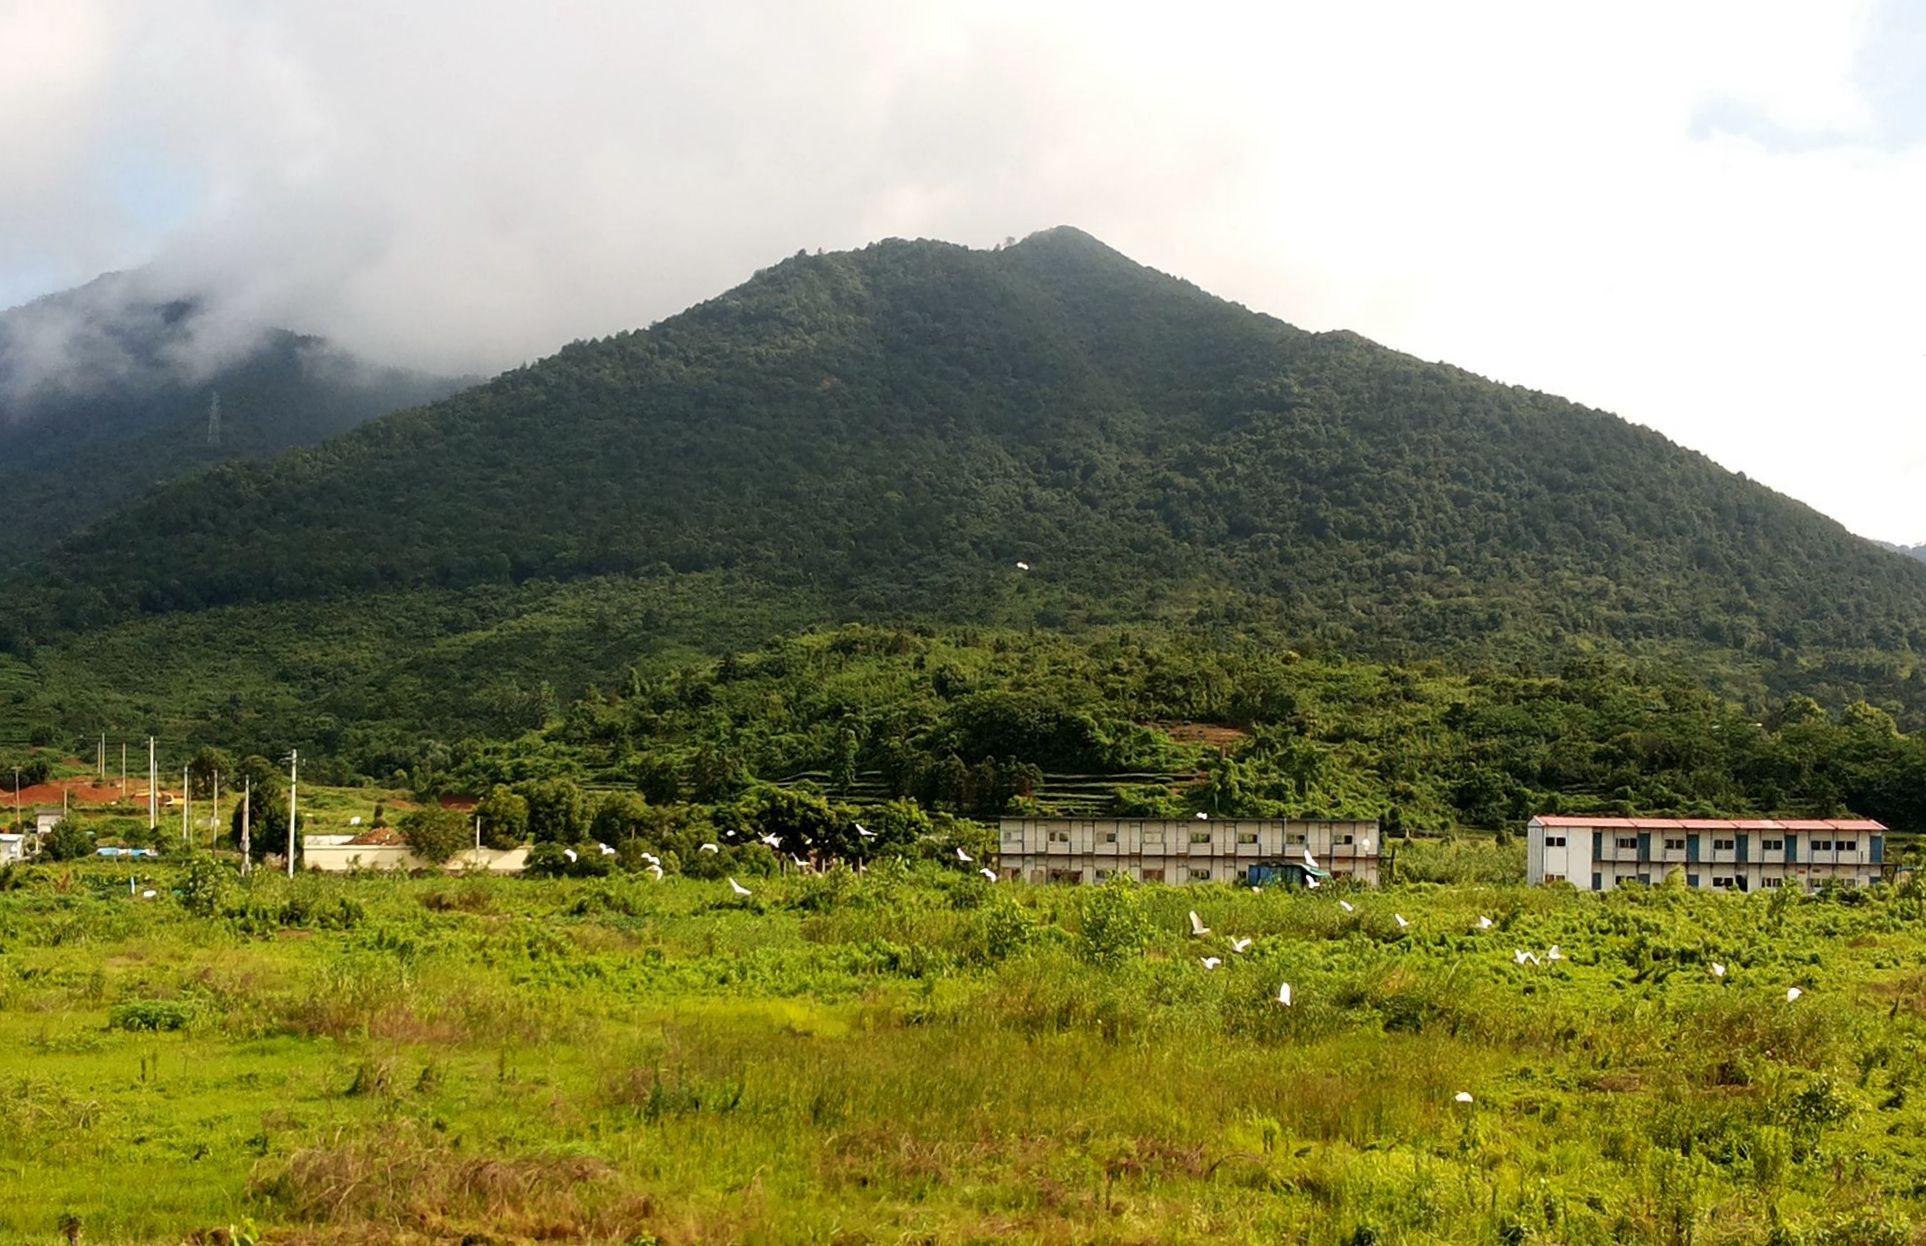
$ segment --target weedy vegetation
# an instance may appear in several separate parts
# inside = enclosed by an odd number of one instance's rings
[[[9,1140],[0,1239],[85,1241],[1430,1242],[1902,1243],[1925,1216],[1926,894],[1915,884],[1816,895],[1713,896],[1664,887],[1599,895],[1507,885],[1411,883],[1380,892],[1294,893],[1203,887],[1020,888],[921,865],[755,880],[748,897],[692,879],[229,878],[216,888],[194,863],[153,872],[154,900],[131,896],[123,873],[99,863],[10,874],[0,908],[0,1126]],[[1567,959],[1521,967],[1512,952],[1555,944]],[[1191,938],[1189,908],[1216,933]]]

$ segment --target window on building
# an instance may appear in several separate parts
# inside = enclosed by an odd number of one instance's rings
[[[1686,844],[1684,837],[1668,837],[1664,839],[1664,849],[1667,851],[1684,851]]]
[[[1566,837],[1562,835],[1545,835],[1544,843],[1547,848],[1562,848],[1566,846]]]
[[[1732,851],[1734,848],[1734,840],[1731,838],[1715,838],[1712,842],[1712,847],[1714,851]]]
[[[1107,869],[1099,868],[1094,870],[1094,877],[1095,881],[1100,883],[1108,880],[1112,875],[1113,871]]]
[[[1353,835],[1346,834],[1339,837],[1336,841],[1338,845],[1345,846],[1352,845],[1354,841]]]
[[[1163,828],[1143,830],[1142,843],[1149,845],[1163,845],[1165,841]]]
[[[1053,869],[1048,872],[1048,881],[1053,884],[1080,884],[1082,880],[1081,871],[1073,869]]]
[[[1210,844],[1212,839],[1211,833],[1207,831],[1191,831],[1188,841],[1192,844]]]
[[[1209,881],[1213,875],[1210,867],[1189,867],[1187,871],[1187,878],[1192,881]]]
[[[1108,843],[1116,843],[1118,840],[1118,832],[1114,830],[1108,830],[1103,833],[1103,842]]]
[[[1784,879],[1777,877],[1767,877],[1762,880],[1762,886],[1769,889],[1774,889],[1782,887]]]
[[[1286,839],[1286,845],[1292,847],[1303,846],[1306,842],[1306,836],[1300,833],[1298,834],[1287,834]]]
[[[1711,884],[1714,889],[1732,889],[1735,880],[1729,876],[1713,876],[1711,880]]]
[[[1005,845],[1020,845],[1023,841],[1023,832],[1021,828],[1004,828],[1001,833],[1001,843]]]
[[[1255,845],[1258,841],[1258,834],[1253,831],[1241,831],[1237,833],[1237,843],[1243,845]]]
[[[1548,873],[1544,875],[1545,884],[1565,882],[1565,876],[1561,874]]]
[[[1070,842],[1070,834],[1068,830],[1051,830],[1048,834],[1048,842],[1067,844]]]
[[[1832,841],[1827,840],[1814,840],[1811,844],[1811,849],[1816,852],[1822,852],[1831,851],[1833,847]]]
[[[1141,880],[1146,883],[1155,883],[1160,884],[1165,881],[1165,872],[1163,868],[1146,868],[1141,871]]]
[[[1784,841],[1781,839],[1765,839],[1761,841],[1762,850],[1766,852],[1782,852],[1784,848]]]
[[[1837,851],[1844,852],[1855,852],[1857,849],[1857,840],[1841,840],[1834,841],[1834,847]]]
[[[1615,846],[1619,849],[1628,849],[1635,850],[1638,846],[1638,840],[1636,836],[1627,837],[1621,836],[1615,838]]]

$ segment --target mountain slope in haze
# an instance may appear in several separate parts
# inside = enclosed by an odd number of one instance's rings
[[[352,601],[358,594],[474,593],[603,578],[664,586],[693,575],[722,577],[762,603],[805,602],[810,617],[920,618],[1043,625],[1158,618],[1268,627],[1335,645],[1537,663],[1590,644],[1698,655],[1708,664],[1776,665],[1818,691],[1820,655],[1840,656],[1827,688],[1882,687],[1907,704],[1925,704],[1911,656],[1926,647],[1926,575],[1803,506],[1610,415],[1391,351],[1350,333],[1306,333],[1138,265],[1076,230],[1056,229],[992,253],[932,242],[886,241],[853,253],[795,257],[652,329],[581,344],[436,404],[369,423],[335,440],[155,491],[65,546],[43,594],[54,626],[70,630],[215,607]]]
[[[85,286],[0,313],[0,476],[7,484],[9,523],[0,526],[0,565],[34,557],[154,483],[225,461],[259,457],[335,435],[378,415],[446,396],[465,382],[364,363],[316,338],[273,329],[221,344],[200,300],[157,297],[141,274],[109,274]]]

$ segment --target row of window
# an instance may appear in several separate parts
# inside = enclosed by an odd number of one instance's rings
[[[1212,831],[1200,829],[1189,832],[1188,843],[1206,846],[1214,841]],[[1071,843],[1071,832],[1066,829],[1052,829],[1047,832],[1047,842],[1065,844]],[[1259,833],[1252,831],[1239,831],[1235,841],[1240,845],[1258,845]],[[1163,845],[1165,836],[1161,830],[1143,832],[1142,843],[1149,845]],[[1285,839],[1286,847],[1303,847],[1307,841],[1303,834],[1289,834]],[[1022,831],[1005,831],[1003,837],[1004,844],[1021,845]],[[1346,834],[1334,837],[1333,846],[1353,846],[1354,836]],[[1101,834],[1101,842],[1111,844],[1118,843],[1118,832],[1106,831]]]
[[[1817,852],[1837,850],[1843,852],[1857,851],[1857,840],[1814,840],[1810,845],[1811,850]],[[1622,850],[1638,850],[1640,840],[1635,836],[1617,836],[1614,841],[1615,848]],[[1687,841],[1682,837],[1668,837],[1663,839],[1663,850],[1674,852],[1686,851]],[[1711,846],[1713,852],[1727,852],[1735,850],[1735,839],[1729,837],[1712,839]],[[1762,839],[1761,850],[1767,853],[1784,852],[1784,839]],[[1564,837],[1546,837],[1547,847],[1564,847]]]

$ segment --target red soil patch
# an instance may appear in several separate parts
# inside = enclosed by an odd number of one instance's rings
[[[60,805],[64,790],[71,804],[112,805],[122,798],[117,782],[99,786],[87,778],[52,782],[22,788],[18,795],[21,805]],[[126,799],[131,802],[144,803],[147,797],[146,781],[129,780]],[[179,800],[179,791],[160,788],[163,800]],[[5,802],[11,804],[12,793],[5,793]]]

